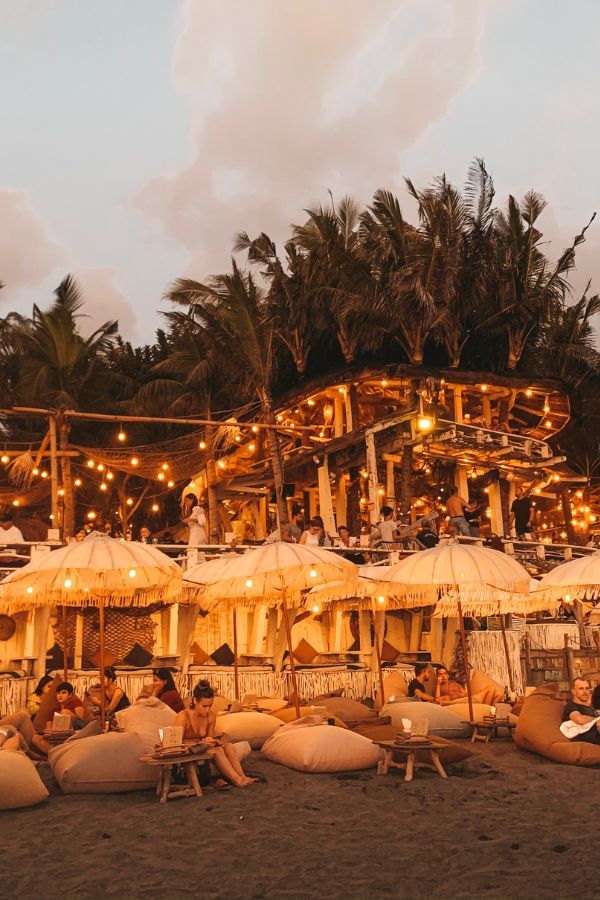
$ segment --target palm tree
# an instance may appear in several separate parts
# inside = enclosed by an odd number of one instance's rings
[[[31,322],[15,329],[15,336],[20,346],[23,359],[17,390],[21,398],[34,404],[51,406],[58,410],[57,422],[60,450],[68,451],[70,424],[61,410],[96,404],[105,392],[108,373],[105,364],[107,355],[114,342],[118,327],[117,321],[108,321],[86,338],[81,337],[78,325],[83,299],[76,281],[69,274],[56,289],[54,302],[47,312],[34,305]],[[71,536],[74,531],[74,499],[69,456],[61,456],[61,463],[64,498],[64,536]],[[103,368],[103,377],[98,376]]]
[[[274,371],[274,348],[275,328],[264,293],[257,285],[251,273],[245,272],[233,261],[231,273],[217,276],[206,284],[187,279],[178,279],[166,296],[171,301],[188,307],[190,315],[202,327],[212,343],[221,361],[232,360],[238,368],[240,376],[239,386],[243,395],[256,397],[260,403],[265,424],[269,426],[268,439],[279,525],[287,522],[287,510],[283,495],[284,477],[283,462],[273,409],[272,386]]]

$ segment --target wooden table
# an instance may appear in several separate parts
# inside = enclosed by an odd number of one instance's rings
[[[203,796],[196,769],[196,763],[210,760],[211,754],[203,752],[195,752],[163,757],[149,755],[142,757],[141,761],[148,765],[159,766],[159,775],[156,793],[160,798],[160,803],[166,803],[168,799],[182,797]],[[172,770],[172,765],[182,765],[186,775],[188,786],[174,786],[171,790]]]
[[[488,743],[494,737],[499,738],[499,728],[506,728],[508,733],[509,738],[516,726],[514,722],[503,720],[498,721],[468,720],[464,723],[471,727],[471,743],[478,741]]]
[[[397,743],[393,741],[372,741],[385,751],[384,758],[378,762],[377,774],[383,775],[388,773],[389,768],[405,769],[405,781],[412,781],[415,769],[422,768],[428,768],[436,771],[444,779],[448,777],[439,758],[439,752],[446,745],[438,743],[432,738],[422,741],[407,741],[403,743]],[[429,755],[429,761],[416,760],[416,754],[421,751]]]

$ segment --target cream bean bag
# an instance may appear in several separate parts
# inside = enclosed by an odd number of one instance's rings
[[[433,735],[451,739],[466,738],[470,736],[470,727],[463,723],[460,716],[447,707],[442,707],[436,704],[421,701],[413,702],[386,703],[379,714],[383,717],[390,716],[392,724],[399,730],[403,727],[402,722],[403,718],[415,721],[428,719],[428,733]]]
[[[158,779],[158,768],[141,763],[140,758],[147,753],[143,739],[137,734],[112,732],[78,740],[69,740],[50,751],[48,758],[55,777],[64,793],[115,793],[136,790],[143,790],[155,787]]]
[[[116,718],[119,726],[127,733],[137,733],[143,741],[145,753],[152,753],[156,745],[160,743],[159,729],[173,725],[177,714],[159,699],[155,697],[146,697],[138,700],[130,706],[116,713]]]
[[[248,712],[225,713],[218,715],[215,728],[215,734],[225,733],[233,742],[242,741],[248,741],[252,749],[260,749],[266,740],[283,725],[280,720],[269,714],[260,712],[246,711]]]
[[[300,718],[311,716],[318,715],[325,719],[332,720],[335,725],[339,727],[346,728],[346,724],[339,719],[323,704],[315,704],[316,705],[300,707]],[[296,711],[295,706],[287,706],[284,708],[273,712],[272,715],[281,721],[286,724],[296,721],[298,717]]]
[[[475,700],[479,702],[495,705],[503,700],[504,696],[504,687],[480,670],[474,669],[471,675],[471,690]]]
[[[40,778],[35,766],[25,754],[19,751],[11,750],[0,750],[0,810],[6,810],[32,806],[48,798],[48,792]],[[8,861],[5,857],[5,865],[8,865]]]
[[[316,697],[312,703],[316,706],[324,706],[339,719],[346,723],[351,722],[355,722],[370,718],[374,718],[377,714],[375,710],[353,699],[339,696],[332,696],[328,697]]]
[[[305,772],[320,773],[351,771],[372,768],[376,766],[381,754],[379,749],[367,738],[348,730],[321,724],[321,716],[314,716],[300,719],[281,728],[264,743],[262,751],[267,758],[290,768]]]
[[[565,702],[558,693],[557,685],[548,684],[541,687],[525,699],[522,709],[518,717],[515,732],[515,742],[518,747],[563,764],[589,767],[600,766],[600,745],[566,739],[560,730]]]
[[[272,713],[278,710],[282,709],[288,705],[287,701],[285,699],[277,698],[258,698],[256,701],[258,709],[265,712]]]

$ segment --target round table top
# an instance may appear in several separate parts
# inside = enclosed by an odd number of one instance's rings
[[[211,758],[211,754],[207,751],[191,752],[162,756],[146,755],[140,758],[141,761],[149,765],[167,765],[191,763],[200,761],[204,761]]]

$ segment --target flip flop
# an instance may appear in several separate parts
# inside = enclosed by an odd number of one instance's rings
[[[231,789],[232,785],[223,779],[217,779],[213,782],[212,787],[216,790],[226,790]]]

